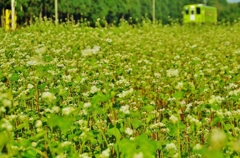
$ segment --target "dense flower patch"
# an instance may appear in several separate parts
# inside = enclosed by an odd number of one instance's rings
[[[182,26],[175,24],[170,26],[152,25],[144,22],[142,27],[133,27],[123,23],[120,27],[98,28],[92,28],[81,26],[64,25],[54,26],[48,22],[44,22],[13,32],[1,32],[0,39],[0,156],[7,157],[59,157],[95,157],[99,158],[112,157],[142,158],[163,157],[240,157],[240,151],[240,49],[240,31],[239,22],[231,26],[226,25],[214,26]]]

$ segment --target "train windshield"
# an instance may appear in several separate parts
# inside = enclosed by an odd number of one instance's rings
[[[187,8],[185,8],[185,14],[189,14],[189,9]]]
[[[201,14],[201,10],[200,7],[197,7],[196,9],[196,13],[199,14]]]

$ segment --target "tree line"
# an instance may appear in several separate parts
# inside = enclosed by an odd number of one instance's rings
[[[89,21],[93,27],[98,18],[105,19],[107,23],[112,24],[110,23],[118,24],[121,18],[125,18],[124,19],[134,23],[141,21],[142,17],[152,20],[152,4],[153,0],[58,0],[58,7],[59,21],[65,22],[67,20],[71,19],[76,21],[85,19],[83,20]],[[226,0],[162,0],[155,0],[155,14],[156,20],[159,20],[163,23],[169,23],[173,19],[177,19],[181,21],[182,15],[183,6],[187,4],[206,3],[210,6],[215,6],[218,10],[218,20],[220,21],[224,20],[232,22],[240,17],[240,3],[229,4]],[[17,19],[18,24],[22,25],[26,25],[34,21],[35,17],[41,18],[45,17],[49,18],[54,19],[54,0],[16,0],[16,9],[18,20]],[[1,15],[3,15],[5,9],[11,9],[11,0],[0,0],[0,5]]]

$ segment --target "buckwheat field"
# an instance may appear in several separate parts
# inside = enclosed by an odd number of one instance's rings
[[[39,22],[29,27],[10,32],[0,31],[0,158],[21,157],[29,158],[36,157],[49,158],[53,157],[60,158],[70,157],[75,158],[108,158],[168,158],[172,157],[181,158],[187,157],[194,158],[240,158],[240,23],[235,23],[231,25],[224,23],[217,25],[181,25],[174,23],[170,25],[152,24],[146,20],[141,26],[132,26],[123,21],[119,27],[101,27],[93,28],[82,25],[60,24],[56,27],[50,22]]]

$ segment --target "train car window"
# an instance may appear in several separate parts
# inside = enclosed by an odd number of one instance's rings
[[[189,9],[187,8],[185,8],[185,14],[189,14]]]
[[[192,16],[194,13],[194,11],[192,9],[191,12]]]
[[[201,10],[200,7],[197,7],[196,9],[196,13],[199,14],[201,14]]]

